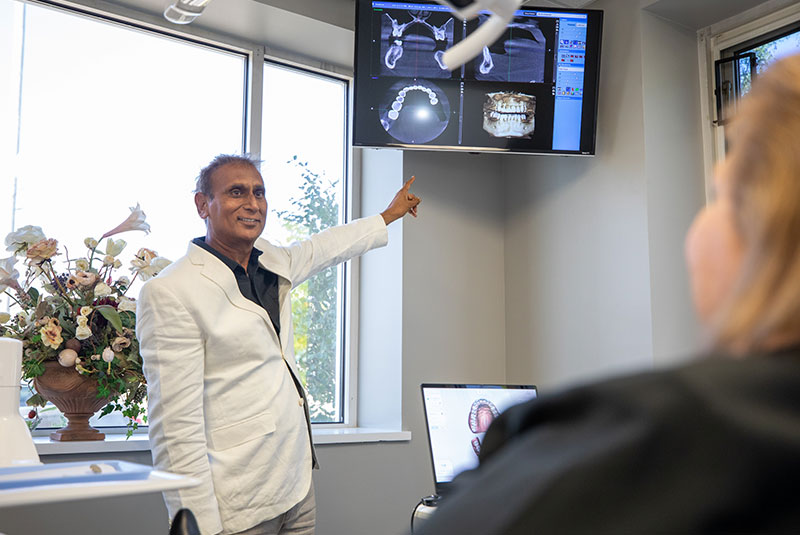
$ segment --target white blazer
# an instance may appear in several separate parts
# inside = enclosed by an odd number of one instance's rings
[[[295,383],[298,377],[294,355],[290,289],[326,268],[386,244],[389,236],[380,214],[325,231],[288,247],[278,247],[259,239],[255,246],[263,252],[258,262],[278,276],[281,333],[279,338],[265,309],[242,296],[232,270],[206,250],[191,243],[185,255],[143,286],[137,305],[137,331],[149,396],[149,436],[155,468],[200,479],[198,487],[163,493],[171,519],[181,507],[193,511],[203,535],[240,532],[283,513],[301,501],[310,489],[312,464],[315,464],[305,393],[299,395]]]

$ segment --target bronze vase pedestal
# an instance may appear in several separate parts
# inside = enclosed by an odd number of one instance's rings
[[[93,377],[81,375],[74,367],[63,367],[56,361],[46,361],[45,366],[45,373],[38,377],[34,378],[34,385],[36,390],[40,395],[58,408],[66,417],[68,421],[67,426],[50,434],[50,438],[55,441],[85,441],[104,440],[105,434],[90,426],[89,419],[110,401],[106,398],[97,398],[97,384]]]

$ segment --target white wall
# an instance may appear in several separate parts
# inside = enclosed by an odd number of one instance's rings
[[[628,369],[648,367],[653,363],[649,249],[642,78],[642,59],[639,12],[626,0],[603,0],[591,6],[605,11],[601,65],[597,157],[583,158],[514,156],[506,159],[506,273],[507,361],[508,381],[537,383],[543,390]]]
[[[653,355],[655,364],[664,365],[685,359],[698,349],[700,333],[691,301],[688,278],[684,260],[684,239],[691,222],[705,202],[699,75],[696,34],[642,10],[641,15],[645,152],[645,171],[647,191]]]
[[[362,214],[379,213],[389,201],[388,193],[398,190],[403,180],[416,175],[413,191],[423,199],[417,220],[409,217],[402,222],[401,243],[391,242],[387,249],[371,252],[362,259],[362,304],[369,300],[366,294],[381,299],[381,313],[395,319],[399,310],[402,319],[395,326],[402,339],[402,375],[384,374],[380,383],[361,386],[360,403],[382,404],[383,398],[374,392],[387,383],[390,398],[397,380],[402,386],[402,427],[413,432],[410,443],[320,446],[317,451],[323,469],[315,473],[319,535],[391,535],[407,531],[412,509],[421,497],[434,492],[419,385],[423,382],[504,382],[505,376],[504,231],[502,157],[464,154],[366,150],[363,157]],[[379,337],[360,345],[360,366],[375,367],[374,359],[383,359],[398,348],[385,346],[387,338],[396,345],[395,336],[386,333],[386,321],[372,318],[375,329],[361,332],[361,338]],[[393,248],[402,248],[402,285],[398,285],[393,268],[382,262],[388,257],[394,258]],[[378,162],[391,162],[402,153],[402,178],[398,179],[396,168],[381,167]],[[400,301],[382,298],[394,295],[400,286],[403,295]],[[380,277],[388,287],[382,290],[373,284]],[[380,267],[381,273],[363,273]],[[374,195],[376,188],[388,195]],[[369,314],[362,305],[361,316]]]

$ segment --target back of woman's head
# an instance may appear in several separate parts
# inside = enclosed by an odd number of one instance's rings
[[[736,227],[744,245],[744,255],[740,276],[724,311],[719,318],[714,332],[717,346],[740,353],[800,342],[800,54],[776,62],[754,81],[752,91],[745,98],[733,122],[725,131],[730,145],[726,170]]]

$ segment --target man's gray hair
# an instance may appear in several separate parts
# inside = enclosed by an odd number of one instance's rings
[[[196,184],[195,193],[202,193],[210,198],[213,197],[211,183],[211,179],[214,172],[219,168],[228,164],[234,164],[252,166],[260,173],[260,166],[263,161],[247,155],[220,154],[213,159],[208,165],[201,170],[196,180]]]

